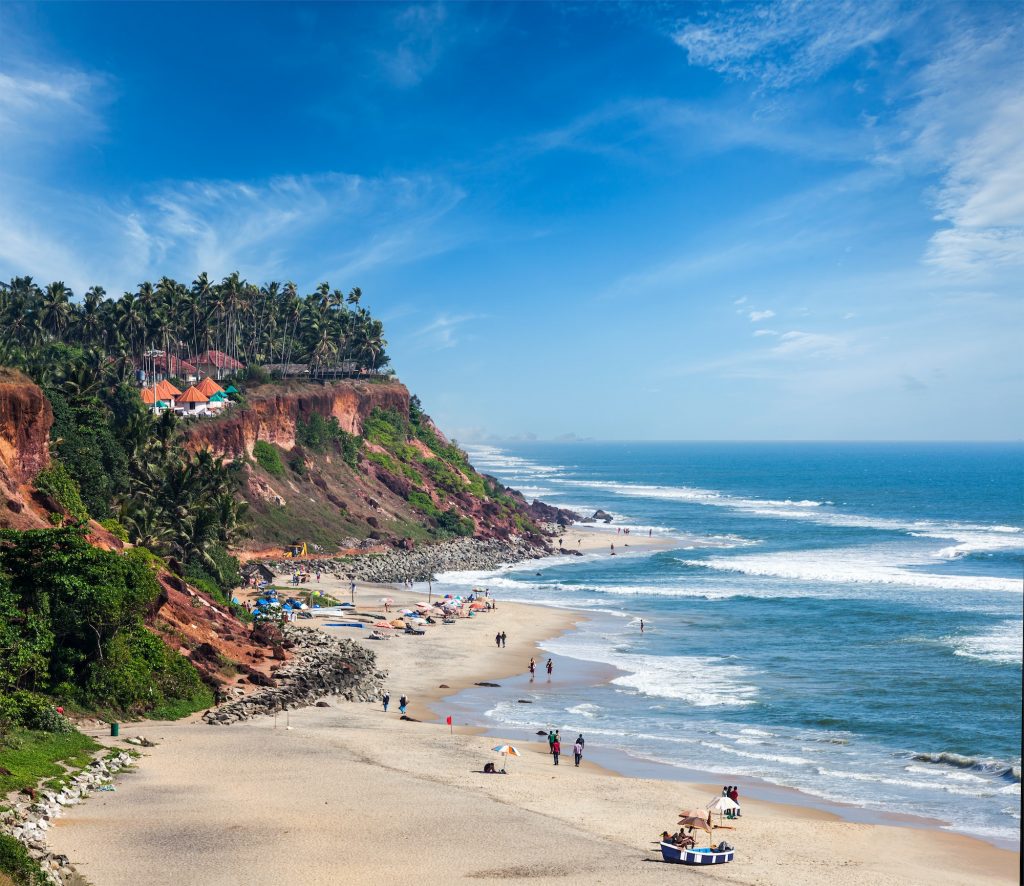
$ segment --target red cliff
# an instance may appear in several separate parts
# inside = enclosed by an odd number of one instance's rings
[[[32,501],[28,483],[50,463],[49,436],[53,418],[51,406],[39,387],[20,372],[8,369],[0,369],[0,526],[18,529],[38,528],[49,525],[46,517]]]
[[[325,417],[335,417],[343,430],[355,434],[361,434],[363,422],[375,408],[394,410],[407,415],[409,406],[409,391],[399,382],[376,383],[357,381],[342,381],[326,385],[302,384],[264,386],[249,390],[246,405],[233,407],[223,417],[198,423],[189,430],[189,439],[196,449],[205,449],[232,458],[251,454],[255,441],[262,440],[289,450],[295,446],[296,421],[301,417],[317,413]]]

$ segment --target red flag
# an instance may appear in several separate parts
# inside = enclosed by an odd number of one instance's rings
[[[449,714],[446,719],[446,724],[450,726],[452,725],[452,718]]]

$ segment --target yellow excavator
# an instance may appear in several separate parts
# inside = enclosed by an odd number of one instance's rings
[[[296,542],[289,546],[285,551],[284,557],[291,558],[305,557],[308,553],[306,542]]]

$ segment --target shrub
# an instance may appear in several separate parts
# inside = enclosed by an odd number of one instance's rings
[[[357,466],[361,454],[363,442],[362,438],[344,431],[335,416],[325,417],[318,413],[311,413],[308,417],[298,419],[296,423],[296,440],[299,445],[317,452],[324,452],[329,445],[333,445],[342,456],[343,460],[353,468]]]
[[[253,455],[259,466],[269,473],[275,476],[283,476],[285,470],[278,450],[270,444],[264,441],[257,441],[254,446]]]
[[[6,729],[23,728],[58,734],[66,734],[74,731],[70,722],[58,712],[52,701],[41,695],[24,690],[17,690],[0,696],[0,724]]]
[[[57,459],[53,459],[49,468],[42,471],[35,478],[35,488],[56,500],[76,521],[86,521],[90,517],[82,500],[78,484],[68,473],[62,462]]]
[[[127,529],[115,518],[111,518],[100,521],[100,525],[106,529],[117,538],[124,542],[129,542],[130,540]]]
[[[475,530],[475,522],[470,518],[466,517],[462,517],[453,509],[442,513],[437,517],[439,528],[456,536],[471,536]]]
[[[415,508],[428,515],[436,518],[441,514],[429,496],[424,492],[416,490],[409,494],[408,501]]]
[[[288,467],[298,476],[303,479],[308,478],[308,470],[306,466],[305,461],[301,456],[296,454],[290,457],[288,463]]]
[[[0,874],[6,875],[15,886],[43,886],[49,882],[38,862],[29,855],[26,846],[13,837],[6,834],[0,834]]]

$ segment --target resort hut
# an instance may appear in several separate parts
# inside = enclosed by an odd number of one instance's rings
[[[240,393],[234,386],[229,384],[225,389],[225,393],[230,394],[228,395],[234,394],[236,395]]]
[[[208,410],[209,398],[194,386],[189,388],[177,398],[177,404],[183,413],[192,415],[205,414]]]
[[[152,388],[147,387],[140,390],[141,398],[143,402],[152,412],[157,413],[164,411],[171,407],[167,400],[158,399],[154,393]]]
[[[194,361],[194,365],[204,374],[216,376],[216,378],[222,378],[245,369],[245,365],[240,361],[218,350],[207,350]]]
[[[194,386],[210,399],[217,393],[224,393],[224,389],[215,382],[211,377],[207,376]]]
[[[181,396],[182,392],[171,383],[165,379],[158,382],[155,386],[155,395],[160,399],[169,401],[173,404],[175,399]]]

